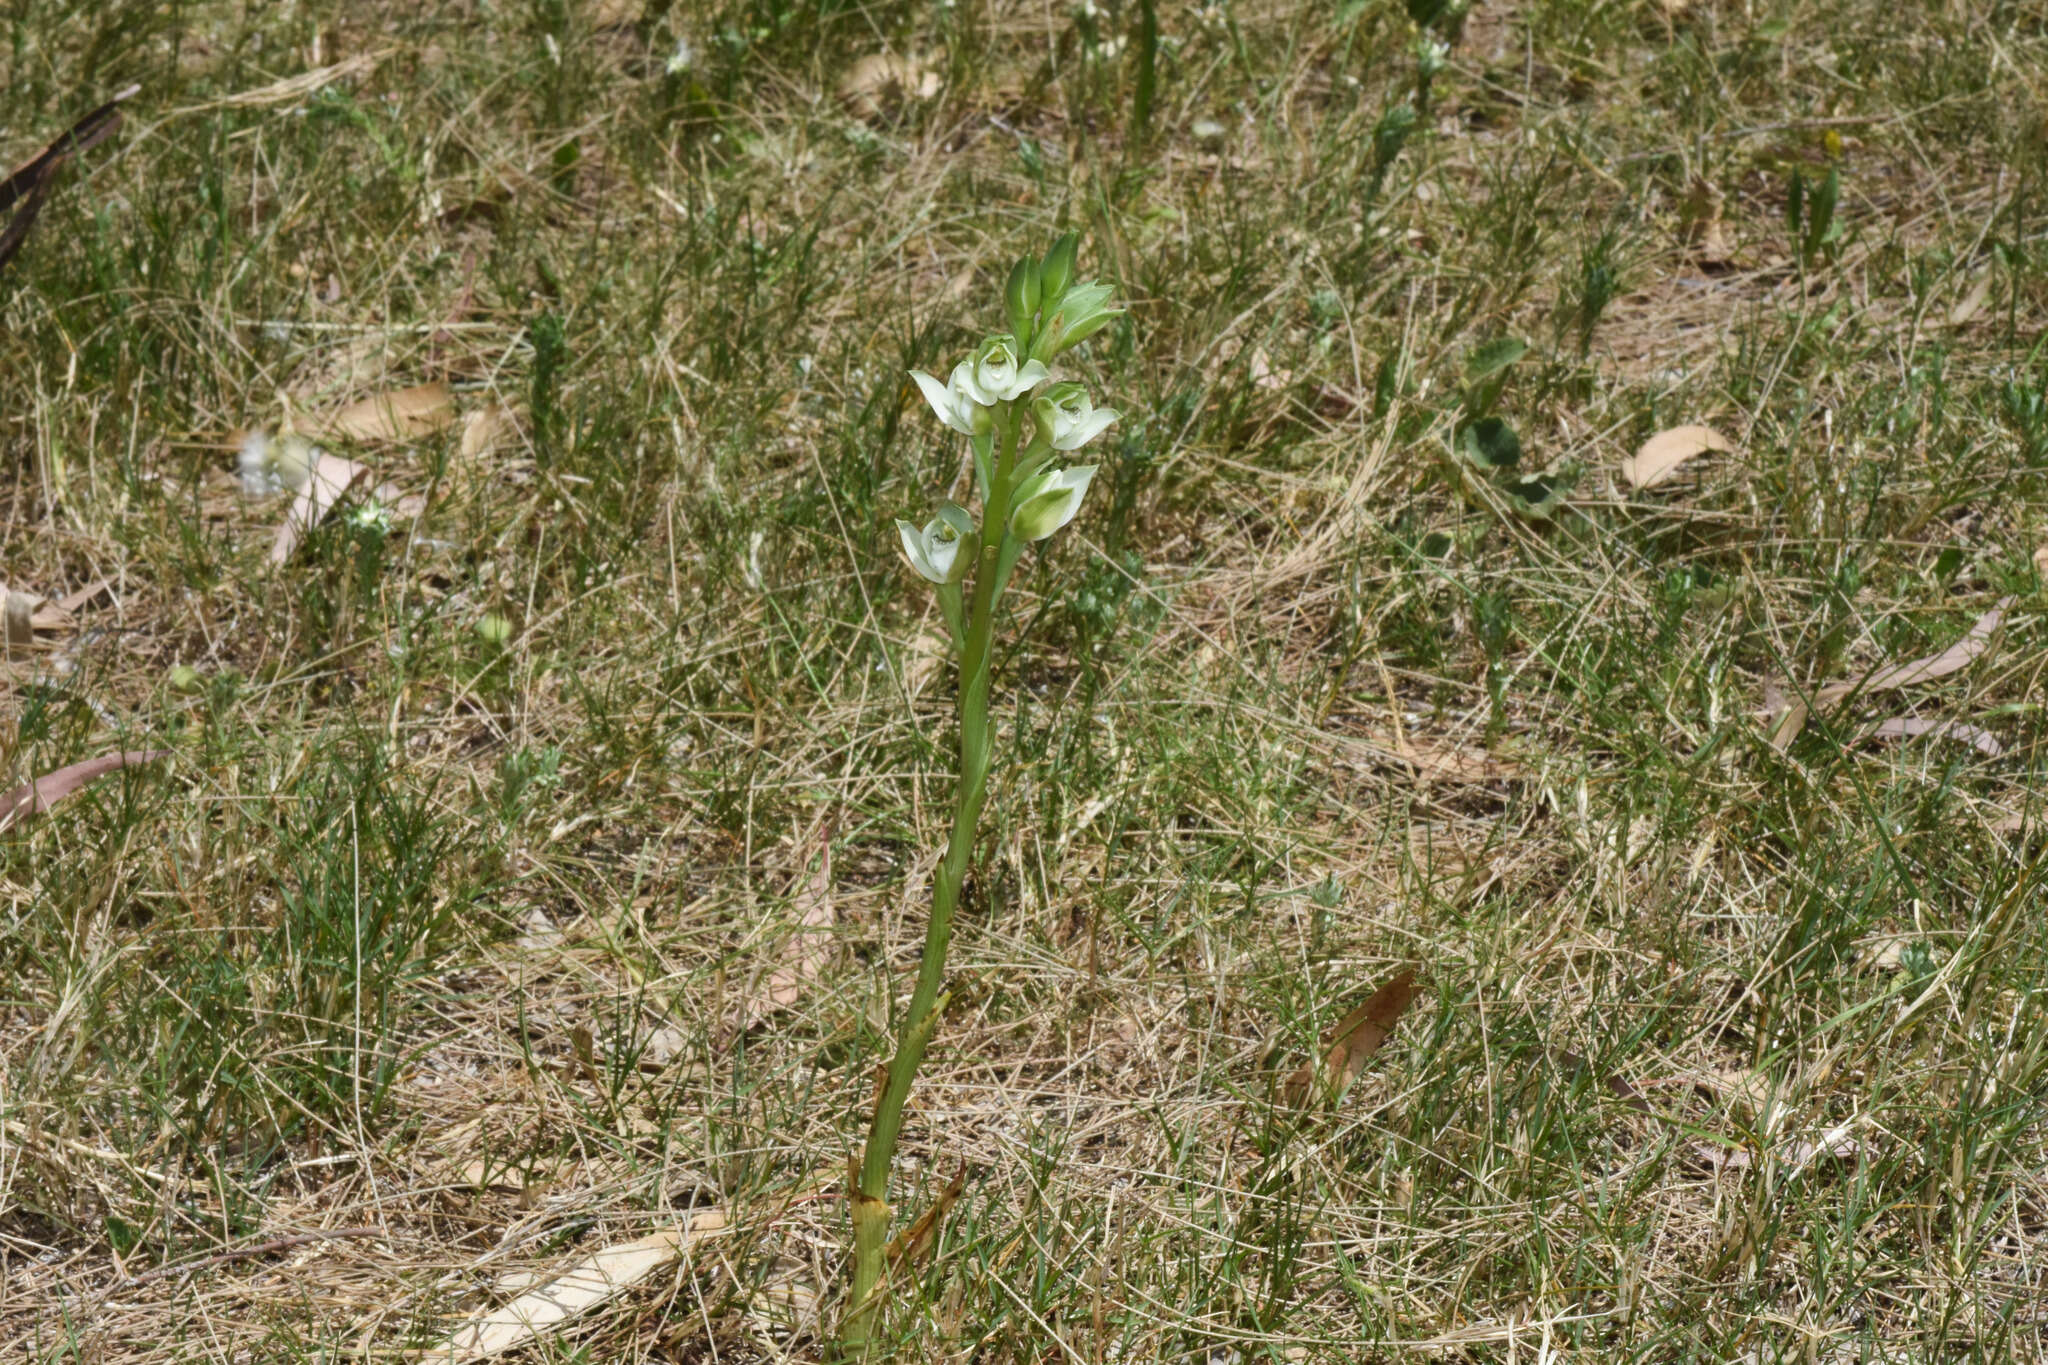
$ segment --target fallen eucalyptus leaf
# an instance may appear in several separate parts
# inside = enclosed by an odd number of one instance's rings
[[[917,699],[950,659],[952,650],[951,638],[941,629],[927,628],[910,641],[903,670],[905,690],[912,700]]]
[[[471,412],[465,418],[459,439],[458,454],[465,461],[479,458],[494,452],[515,432],[516,425],[510,414],[504,407],[495,404]]]
[[[761,999],[744,1025],[796,1004],[807,985],[819,975],[829,958],[837,916],[832,890],[832,821],[828,815],[815,825],[807,841],[816,848],[815,857],[809,861],[809,875],[793,888],[793,906],[797,913],[798,928],[785,945],[782,960],[768,976]]]
[[[1873,670],[1852,679],[1829,684],[1815,692],[1811,705],[1796,697],[1787,698],[1773,686],[1766,686],[1766,708],[1771,721],[1767,736],[1773,747],[1783,751],[1801,731],[1813,708],[1827,709],[1849,696],[1892,690],[1945,677],[1964,669],[1985,651],[2014,599],[2007,597],[1977,619],[1966,634],[1941,652],[1903,663]]]
[[[1579,1054],[1567,1051],[1557,1054],[1557,1060],[1561,1069],[1569,1071],[1583,1070],[1600,1082],[1605,1089],[1626,1106],[1639,1112],[1654,1115],[1656,1111],[1646,1098],[1635,1086],[1619,1075],[1597,1071],[1589,1060]]]
[[[311,419],[309,425],[320,434],[362,442],[392,442],[416,439],[452,423],[455,413],[453,397],[446,383],[435,382],[377,394],[347,405],[322,418]]]
[[[1988,268],[1978,277],[1970,291],[1955,304],[1948,316],[1948,324],[1953,327],[1960,327],[1972,320],[1981,312],[1989,299],[1994,281],[1994,273]]]
[[[872,121],[886,116],[912,100],[927,100],[937,94],[941,86],[940,76],[914,61],[892,53],[866,55],[854,62],[838,83],[838,96],[851,112],[862,119]]]
[[[169,754],[164,749],[119,752],[69,765],[17,787],[0,796],[0,830],[4,830],[17,819],[46,811],[56,803],[110,772],[153,761]]]
[[[698,1211],[686,1221],[634,1241],[596,1250],[554,1277],[501,1306],[481,1314],[441,1344],[423,1354],[422,1360],[459,1365],[489,1359],[534,1341],[561,1324],[622,1294],[633,1286],[678,1261],[697,1237],[723,1230],[727,1223],[721,1210]]]
[[[1673,477],[1682,465],[1697,455],[1712,451],[1731,452],[1735,450],[1734,444],[1713,428],[1700,425],[1682,425],[1658,433],[1645,442],[1634,455],[1622,463],[1621,472],[1631,487],[1639,490],[1653,487]]]
[[[1322,1061],[1322,1087],[1333,1098],[1343,1092],[1356,1078],[1366,1062],[1387,1040],[1400,1016],[1406,1011],[1416,995],[1415,968],[1408,968],[1396,975],[1337,1023]],[[1313,1093],[1318,1079],[1314,1062],[1303,1063],[1284,1083],[1283,1095],[1289,1104],[1299,1105]]]
[[[1831,1128],[1814,1140],[1798,1139],[1781,1143],[1771,1152],[1778,1162],[1789,1168],[1788,1174],[1796,1174],[1823,1157],[1845,1162],[1859,1159],[1863,1147],[1851,1134],[1851,1124],[1844,1123]],[[1750,1147],[1697,1143],[1692,1145],[1693,1153],[1716,1171],[1738,1171],[1753,1168],[1758,1158]]]
[[[316,450],[307,479],[277,530],[269,557],[273,565],[285,563],[306,534],[326,516],[345,493],[368,474],[366,466]]]
[[[117,130],[123,117],[117,106],[138,92],[139,86],[130,85],[111,100],[87,113],[31,160],[14,170],[0,185],[0,213],[14,207],[14,215],[0,231],[0,270],[4,268],[20,249],[37,218],[59,170],[71,156],[94,146]]]
[[[238,473],[245,495],[255,498],[268,497],[284,491],[297,492],[303,489],[322,453],[302,436],[290,432],[274,439],[266,431],[257,430],[246,433],[238,446]]]
[[[2001,757],[2005,749],[1997,737],[1981,727],[1952,721],[1931,720],[1909,717],[1898,717],[1882,721],[1870,734],[1872,739],[1897,739],[1921,737],[1946,738],[1969,744],[1988,757]]]
[[[936,1240],[937,1232],[964,1189],[966,1166],[963,1162],[949,1183],[942,1189],[934,1202],[909,1227],[895,1236],[889,1243],[886,1253],[891,1266],[907,1260],[913,1265],[921,1264],[929,1255]]]
[[[4,657],[11,659],[25,656],[34,644],[34,618],[37,600],[28,594],[10,589],[4,592]]]

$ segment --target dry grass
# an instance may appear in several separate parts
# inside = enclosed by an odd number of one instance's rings
[[[1160,4],[1148,118],[1139,5],[535,4],[25,7],[0,65],[0,149],[21,158],[129,80],[126,126],[67,170],[23,254],[0,274],[0,580],[49,600],[106,581],[5,660],[0,725],[7,783],[121,747],[171,751],[0,835],[0,1338],[37,1363],[406,1357],[588,1253],[720,1209],[725,1229],[523,1359],[815,1360],[848,1241],[840,1185],[912,969],[950,791],[950,683],[888,527],[964,474],[905,383],[991,326],[1006,262],[1070,225],[1131,307],[1078,366],[1123,414],[1078,533],[1020,571],[994,797],[953,960],[953,1003],[913,1097],[896,1208],[905,1222],[965,1171],[932,1257],[894,1293],[902,1359],[1880,1361],[2039,1358],[2043,1209],[2041,546],[2048,545],[2040,97],[2048,31],[2026,6],[1479,4],[1422,92],[1412,5]],[[249,497],[235,473],[239,433],[431,380],[455,390],[454,419],[417,438],[347,445],[373,475],[280,569],[265,561],[283,502]],[[1423,993],[1347,1095],[1294,1110],[1279,1089],[1337,1019],[1408,962]],[[1945,648],[2008,596],[2004,626],[1967,670],[1823,712],[1781,753],[1766,702]],[[1710,421],[1737,444],[1644,493],[1617,472],[1643,438]],[[1452,452],[1464,423],[1491,410],[1520,434],[1520,472],[1488,475]],[[1834,170],[1840,228],[1803,244],[1786,199]],[[1983,726],[1999,748],[1870,737],[1896,715]],[[427,502],[383,531],[358,513],[379,483]],[[1531,345],[1490,387],[1468,360],[1503,335]],[[1546,519],[1512,488],[1545,470],[1571,491]]]

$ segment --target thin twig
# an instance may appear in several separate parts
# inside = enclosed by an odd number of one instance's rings
[[[321,1241],[381,1236],[385,1230],[371,1225],[312,1231],[275,1238],[258,1244],[222,1252],[197,1261],[179,1265],[162,1267],[125,1279],[122,1288],[132,1288],[158,1280],[180,1276],[235,1261],[263,1256]]]

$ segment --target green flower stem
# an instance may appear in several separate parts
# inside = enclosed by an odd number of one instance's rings
[[[991,757],[988,713],[994,611],[1015,556],[1006,533],[1021,420],[1015,404],[1006,402],[995,410],[1000,456],[985,503],[981,543],[960,663],[960,761],[955,813],[946,850],[935,879],[934,899],[917,981],[872,1119],[853,1199],[855,1266],[848,1311],[841,1327],[842,1356],[856,1360],[866,1353],[876,1325],[890,1220],[886,1187],[910,1086],[936,1023],[935,1011],[953,925],[985,798]]]

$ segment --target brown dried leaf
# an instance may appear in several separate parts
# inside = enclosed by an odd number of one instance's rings
[[[402,492],[396,484],[380,483],[370,494],[374,501],[388,509],[392,517],[400,521],[412,521],[422,515],[429,505],[426,494]]]
[[[753,1012],[754,1020],[796,1004],[808,984],[818,976],[828,962],[836,916],[832,887],[832,821],[829,815],[816,824],[808,840],[818,850],[809,875],[794,890],[793,903],[798,913],[798,928],[785,947],[783,959],[766,980],[760,1004]]]
[[[299,101],[338,81],[366,74],[389,55],[388,51],[363,53],[330,65],[287,77],[253,89],[230,93],[179,109],[172,114],[173,118],[221,108],[254,108]]]
[[[1796,1174],[1822,1157],[1847,1162],[1856,1161],[1862,1155],[1862,1144],[1851,1135],[1851,1124],[1845,1123],[1827,1130],[1817,1140],[1795,1139],[1780,1144],[1772,1151],[1778,1162]],[[1750,1169],[1758,1160],[1751,1148],[1743,1146],[1723,1146],[1711,1143],[1694,1143],[1691,1150],[1708,1166],[1718,1171],[1736,1171]]]
[[[1766,684],[1766,715],[1771,718],[1766,738],[1769,744],[1781,752],[1785,751],[1802,730],[1809,717],[1810,709],[1806,701],[1796,696],[1788,697],[1773,684]]]
[[[907,694],[913,700],[919,697],[932,680],[938,676],[951,655],[951,639],[942,627],[926,629],[912,640],[906,652],[907,656],[904,668],[904,683]]]
[[[1685,211],[1688,237],[1700,266],[1710,273],[1727,268],[1733,261],[1734,251],[1729,243],[1722,215],[1725,202],[1725,195],[1716,185],[1702,177],[1695,176],[1690,183]]]
[[[5,829],[17,819],[48,810],[54,804],[108,773],[126,767],[150,762],[169,755],[165,749],[120,752],[72,764],[24,784],[0,796],[0,829]]]
[[[345,493],[370,472],[365,466],[315,449],[306,485],[295,497],[277,531],[269,557],[271,564],[281,564],[287,561],[304,535],[322,520]]]
[[[1967,667],[1989,647],[1989,640],[2002,623],[2004,613],[2015,599],[2004,598],[1977,620],[1965,635],[1940,653],[1870,671],[1853,679],[1828,684],[1816,693],[1813,705],[1825,709],[1853,695],[1892,690],[1945,677]],[[1800,732],[1808,718],[1809,707],[1798,698],[1784,698],[1773,686],[1766,686],[1766,707],[1772,719],[1768,742],[1783,751]]]
[[[2030,824],[2037,839],[2048,827],[2038,816],[2031,820],[2027,815],[2019,813],[2011,813],[2003,816],[1988,827],[1992,833],[2003,835],[2015,835],[2027,831]]]
[[[1654,1114],[1655,1110],[1643,1094],[1632,1084],[1618,1074],[1597,1072],[1587,1059],[1576,1053],[1566,1051],[1558,1054],[1557,1059],[1561,1068],[1568,1071],[1584,1070],[1599,1080],[1605,1089],[1626,1106],[1646,1114]]]
[[[887,1256],[891,1266],[907,1260],[913,1265],[921,1264],[929,1255],[940,1227],[964,1189],[966,1166],[963,1162],[950,1182],[942,1189],[934,1203],[921,1214],[910,1227],[899,1233],[888,1243]]]
[[[86,114],[39,154],[13,171],[0,185],[0,212],[19,204],[4,229],[0,229],[0,268],[4,268],[20,249],[39,214],[59,169],[72,155],[87,150],[115,132],[123,117],[117,105],[134,95],[141,87],[130,85],[111,100]]]
[[[727,1223],[721,1210],[698,1211],[686,1221],[634,1241],[598,1250],[544,1283],[497,1308],[481,1314],[440,1345],[423,1354],[422,1360],[458,1365],[492,1358],[535,1340],[566,1321],[603,1304],[682,1258],[695,1238],[723,1230]]]
[[[1361,1071],[1366,1060],[1382,1046],[1416,995],[1415,968],[1403,970],[1342,1019],[1333,1031],[1322,1064],[1322,1085],[1333,1098],[1343,1092]],[[1283,1095],[1289,1104],[1299,1105],[1310,1096],[1318,1080],[1313,1062],[1303,1064],[1284,1082]]]
[[[458,453],[463,460],[473,460],[494,453],[516,430],[511,414],[503,407],[496,404],[470,412],[465,419],[459,441]]]
[[[881,118],[912,99],[925,100],[937,94],[941,85],[940,76],[916,62],[894,54],[882,53],[861,57],[845,73],[838,86],[838,96],[853,114],[865,120]]]
[[[1927,737],[1947,738],[1969,744],[1988,757],[1997,758],[2003,755],[2003,746],[1994,734],[1979,727],[1959,722],[1932,720],[1909,717],[1898,717],[1882,721],[1871,733],[1871,739],[1885,739]]]
[[[1494,756],[1483,748],[1466,748],[1425,739],[1419,740],[1403,732],[1389,731],[1369,735],[1370,741],[1411,768],[1425,781],[1482,782],[1514,779],[1523,773],[1519,764]]]
[[[102,597],[112,598],[112,586],[106,579],[100,579],[60,598],[52,605],[68,618],[93,605]]]
[[[34,632],[50,633],[72,629],[76,626],[75,614],[109,589],[106,581],[100,580],[92,585],[54,601],[37,592],[0,586],[0,601],[5,601],[6,623],[0,637],[8,646],[25,647],[31,643]],[[25,629],[18,618],[24,610],[27,614]]]
[[[1296,376],[1292,370],[1277,370],[1273,368],[1267,353],[1263,347],[1257,347],[1251,353],[1248,363],[1248,373],[1255,387],[1271,391],[1285,391],[1295,382]]]
[[[97,579],[51,602],[38,597],[35,612],[28,621],[35,630],[70,630],[78,625],[78,615],[102,598],[113,598],[113,585],[104,579]]]
[[[666,1023],[650,1032],[638,1056],[638,1068],[642,1071],[661,1072],[689,1051],[692,1036],[676,1023]]]
[[[1947,676],[1965,668],[1988,648],[1990,636],[2002,625],[2004,611],[2011,605],[2013,598],[2005,598],[1978,619],[1964,636],[1939,653],[1874,671],[1855,679],[1828,685],[1820,694],[1824,704],[1855,694],[1891,690]]]
[[[1711,427],[1700,425],[1682,425],[1658,433],[1647,440],[1631,458],[1622,461],[1621,472],[1631,487],[1639,490],[1653,487],[1673,477],[1682,465],[1697,455],[1711,451],[1733,452],[1736,448],[1732,441]]]
[[[8,589],[1,595],[0,610],[4,610],[4,656],[10,658],[25,654],[34,644],[34,617],[38,599],[26,593]]]
[[[448,425],[455,417],[454,399],[446,384],[439,381],[377,394],[345,406],[322,418],[313,419],[309,424],[317,434],[363,442],[392,442],[416,439]]]
[[[1978,278],[1969,292],[1955,304],[1948,316],[1948,324],[1953,327],[1960,327],[1972,320],[1982,311],[1989,299],[1994,281],[1994,273],[1987,269]]]

